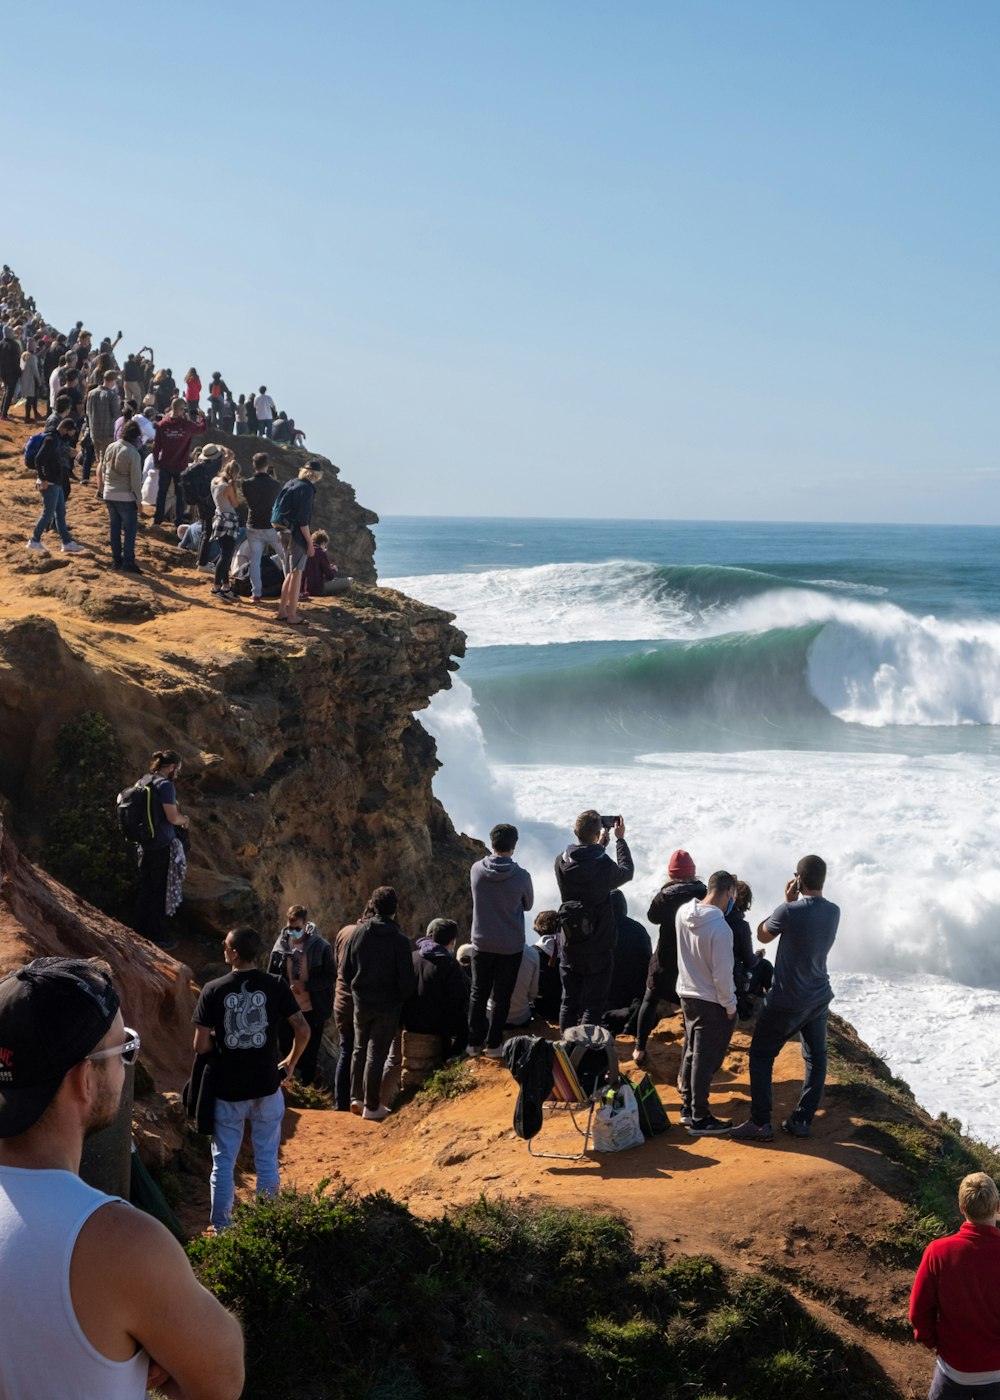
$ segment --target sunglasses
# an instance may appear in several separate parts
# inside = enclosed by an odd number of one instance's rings
[[[124,1032],[127,1038],[123,1044],[92,1053],[86,1056],[85,1060],[96,1061],[120,1055],[123,1062],[128,1067],[135,1063],[141,1043],[138,1033],[131,1028],[125,1027]]]

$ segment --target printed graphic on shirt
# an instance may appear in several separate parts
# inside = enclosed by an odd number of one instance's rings
[[[266,1008],[266,994],[262,991],[250,991],[244,983],[238,992],[229,992],[224,999],[224,1032],[225,1044],[228,1049],[240,1050],[261,1049],[266,1044],[268,1024]]]

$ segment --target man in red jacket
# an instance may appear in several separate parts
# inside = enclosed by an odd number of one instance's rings
[[[207,425],[204,415],[199,412],[193,420],[187,416],[187,409],[183,399],[175,398],[171,404],[169,413],[157,424],[152,451],[153,464],[159,469],[158,489],[153,524],[160,525],[164,519],[167,491],[172,481],[175,489],[175,519],[177,524],[181,523],[185,505],[180,475],[187,466],[192,439],[206,431]]]
[[[965,1221],[956,1234],[932,1242],[924,1252],[911,1293],[909,1315],[917,1340],[937,1353],[937,1362],[928,1400],[955,1400],[972,1395],[980,1400],[1000,1400],[1000,1231],[997,1227],[1000,1194],[994,1181],[983,1172],[966,1176],[960,1184],[958,1200]]]

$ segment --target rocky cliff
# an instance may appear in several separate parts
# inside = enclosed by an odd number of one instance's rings
[[[413,932],[438,913],[467,917],[468,867],[480,848],[456,831],[430,788],[437,763],[433,741],[412,715],[447,685],[465,644],[450,615],[375,585],[373,516],[328,463],[313,522],[331,534],[330,558],[358,581],[347,597],[310,603],[308,628],[292,629],[274,621],[275,604],[230,606],[210,598],[210,583],[169,532],[141,528],[137,554],[146,576],[140,579],[111,571],[105,508],[91,488],[76,483],[67,508],[71,530],[91,553],[78,556],[28,554],[24,547],[39,506],[33,475],[23,467],[24,425],[0,424],[0,477],[5,505],[0,539],[0,792],[21,845],[45,868],[50,868],[45,842],[63,786],[51,767],[67,723],[87,712],[106,718],[125,752],[120,772],[93,775],[112,789],[144,771],[153,748],[174,747],[185,760],[178,800],[191,816],[192,848],[185,909],[201,929],[219,931],[244,918],[275,931],[288,901],[302,902],[327,932],[356,916],[373,886],[390,882],[400,891],[402,923]],[[306,454],[275,447],[270,452],[282,479],[297,470]],[[258,443],[211,434],[234,447],[246,471]]]

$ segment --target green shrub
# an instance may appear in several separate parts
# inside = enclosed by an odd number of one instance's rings
[[[324,1194],[309,1195],[291,1193],[237,1210],[232,1230],[189,1244],[189,1255],[202,1281],[240,1315],[246,1330],[249,1400],[507,1400],[605,1399],[611,1393],[638,1400],[707,1400],[724,1394],[748,1400],[833,1400],[889,1400],[898,1392],[870,1371],[868,1361],[814,1321],[780,1285],[763,1279],[727,1273],[711,1260],[664,1259],[658,1250],[637,1250],[627,1224],[613,1216],[481,1200],[441,1220],[420,1221],[387,1195]]]
[[[42,864],[49,873],[73,891],[109,914],[119,916],[130,902],[137,879],[135,857],[121,835],[116,816],[116,798],[125,774],[125,754],[114,730],[101,714],[86,712],[61,726],[54,744],[54,761],[41,783],[43,847]]]
[[[414,1097],[418,1103],[431,1103],[455,1098],[476,1087],[476,1078],[466,1058],[454,1059],[432,1072]]]

